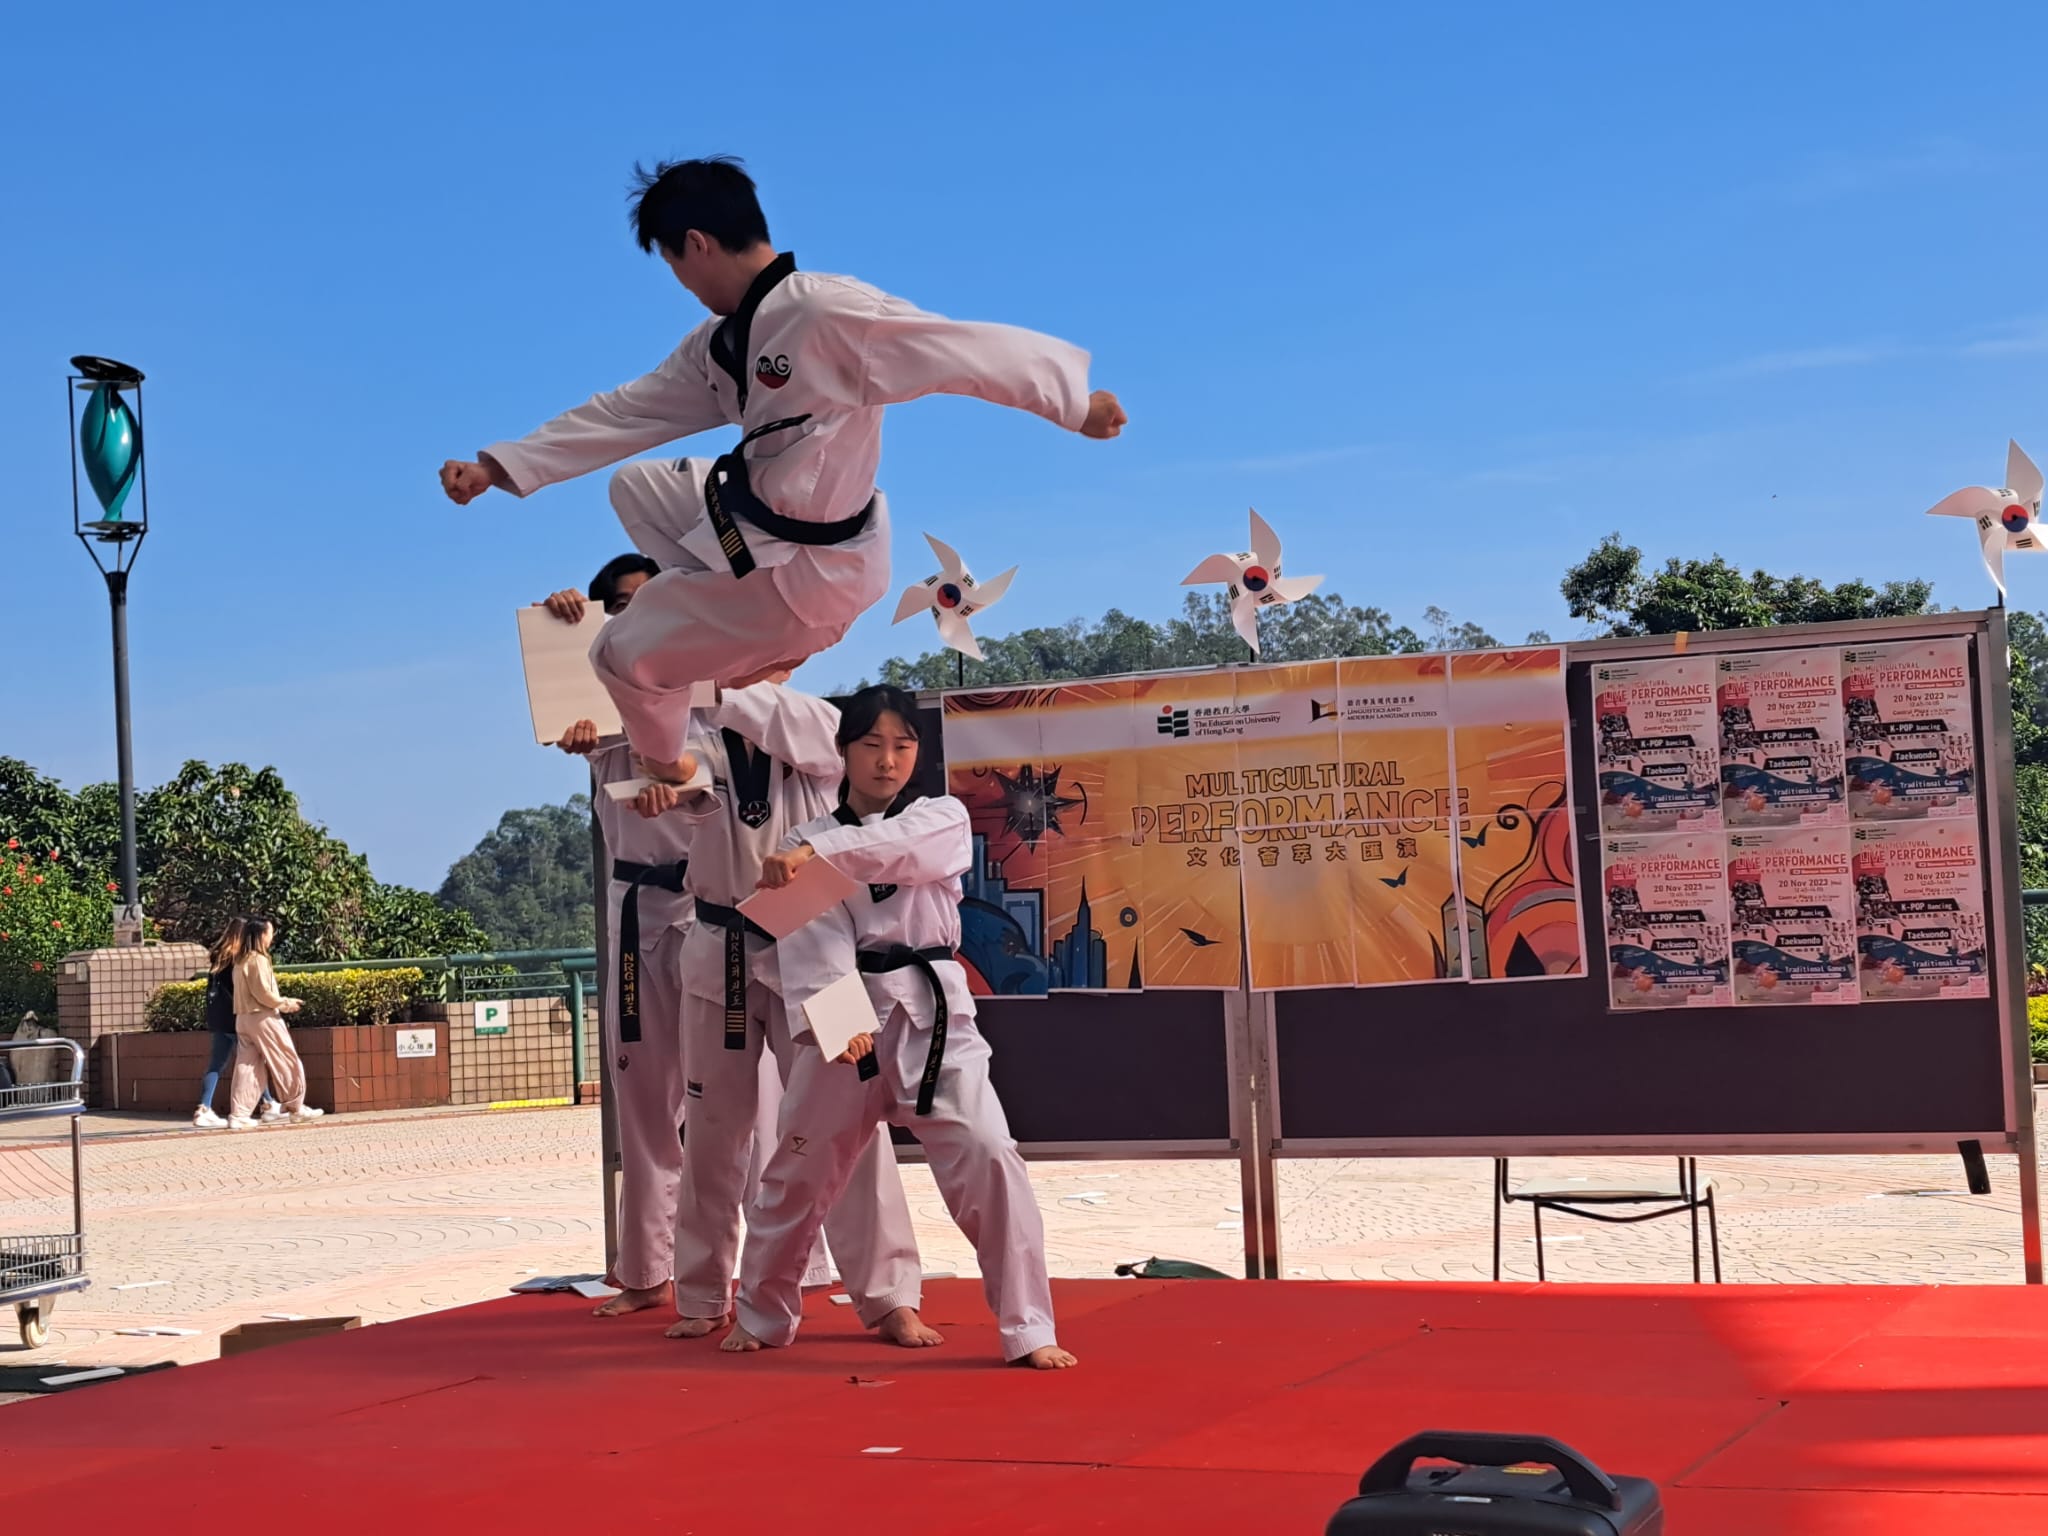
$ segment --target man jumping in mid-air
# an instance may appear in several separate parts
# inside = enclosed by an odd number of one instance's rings
[[[614,472],[610,498],[634,544],[663,568],[600,634],[590,659],[619,708],[631,745],[653,777],[678,778],[693,684],[739,686],[798,664],[833,644],[889,587],[888,518],[875,484],[883,407],[935,393],[964,394],[1029,411],[1091,438],[1114,438],[1128,419],[1113,394],[1088,391],[1087,354],[1065,342],[1010,326],[945,320],[850,278],[797,272],[793,256],[775,251],[751,180],[736,160],[718,158],[675,163],[638,173],[632,216],[640,246],[659,250],[681,283],[713,313],[655,371],[562,414],[524,437],[442,467],[442,488],[459,505],[496,486],[520,496],[722,424],[741,427],[740,442],[715,460],[641,460]]]

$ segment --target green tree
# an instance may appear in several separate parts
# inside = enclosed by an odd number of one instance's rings
[[[301,815],[297,800],[274,769],[228,763],[216,769],[193,760],[173,779],[138,799],[138,846],[150,873],[144,901],[169,938],[210,942],[231,915],[254,912],[269,916],[277,925],[276,953],[282,962],[351,958],[360,938],[373,882],[365,859]]]
[[[496,828],[452,866],[438,894],[441,904],[468,912],[506,949],[587,947],[595,943],[590,801],[579,794],[564,804],[507,811]]]
[[[112,895],[94,887],[92,874],[80,871],[61,846],[49,849],[48,824],[41,824],[27,839],[16,834],[18,824],[0,819],[5,846],[0,852],[0,1038],[8,1037],[23,1011],[34,1009],[44,1020],[54,1023],[58,963],[66,953],[106,943],[111,937]]]
[[[1832,587],[1804,576],[1779,577],[1759,570],[1746,575],[1717,554],[1706,560],[1669,558],[1661,568],[1646,572],[1641,550],[1612,533],[1565,575],[1560,588],[1572,615],[1611,635],[1644,635],[1919,614],[1934,611],[1931,583],[1921,580],[1887,582],[1881,589],[1855,579]]]
[[[1071,679],[1225,664],[1247,660],[1247,649],[1232,624],[1226,593],[1190,592],[1179,615],[1158,625],[1113,609],[1095,624],[1074,620],[1062,626],[1034,628],[980,640],[987,660],[967,663],[963,675],[974,686]],[[1279,663],[1357,656],[1492,646],[1500,643],[1474,623],[1459,624],[1439,608],[1424,612],[1432,633],[1426,638],[1380,609],[1347,604],[1339,594],[1318,592],[1294,603],[1268,607],[1259,614],[1260,660]],[[963,673],[957,655],[937,648],[914,657],[894,657],[882,663],[877,680],[910,689],[951,688]],[[1532,635],[1529,643],[1546,643],[1546,636]]]
[[[137,796],[138,870],[154,936],[210,943],[230,916],[253,910],[278,921],[280,959],[301,962],[468,952],[492,947],[471,916],[445,908],[424,893],[375,883],[364,860],[324,828],[307,821],[275,769],[190,762],[173,780]],[[70,888],[94,915],[90,923],[67,920],[62,931],[73,936],[56,954],[104,942],[110,928],[120,841],[117,791],[111,784],[88,785],[75,795],[19,759],[0,758],[0,828],[25,851],[45,860],[51,847],[58,847]]]
[[[362,935],[348,958],[390,959],[486,952],[494,946],[490,935],[469,912],[446,904],[428,893],[407,887],[378,883],[372,886],[365,905]]]

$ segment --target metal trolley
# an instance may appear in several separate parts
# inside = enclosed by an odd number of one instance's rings
[[[84,1050],[74,1042],[57,1038],[0,1043],[0,1097],[0,1122],[49,1117],[70,1118],[73,1219],[70,1232],[42,1235],[0,1234],[0,1307],[13,1303],[23,1344],[32,1349],[45,1343],[57,1295],[84,1289],[91,1284],[84,1271],[81,1122],[84,1111]],[[18,1070],[25,1057],[35,1052],[68,1054],[68,1075],[49,1082],[21,1083]]]

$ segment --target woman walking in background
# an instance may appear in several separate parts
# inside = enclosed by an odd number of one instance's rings
[[[205,997],[206,1025],[212,1036],[211,1050],[193,1121],[195,1129],[222,1129],[229,1123],[212,1108],[221,1074],[236,1051],[237,1040],[234,995],[234,961],[238,957],[243,918],[232,918],[210,949],[210,968]],[[285,1119],[285,1111],[267,1086],[263,1092],[259,1123],[274,1123]]]
[[[291,1120],[299,1123],[320,1117],[324,1111],[304,1105],[307,1077],[282,1015],[297,1012],[303,1004],[280,994],[269,956],[275,927],[266,919],[251,917],[242,919],[233,944],[232,968],[237,1048],[231,1095],[230,1129],[248,1129],[257,1123],[249,1117],[261,1088],[267,1085]]]

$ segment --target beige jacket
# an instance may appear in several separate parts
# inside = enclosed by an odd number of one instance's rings
[[[278,1015],[287,1001],[279,992],[271,962],[266,955],[252,953],[244,956],[237,964],[234,973],[234,1009],[238,1018],[250,1015]]]

